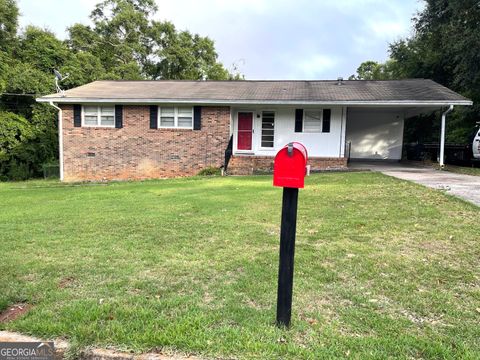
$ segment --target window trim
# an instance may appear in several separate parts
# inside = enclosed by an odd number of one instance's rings
[[[100,128],[115,128],[116,124],[116,120],[115,105],[96,105],[82,104],[81,115],[81,126],[83,127]],[[102,125],[101,122],[101,108],[103,107],[109,107],[109,108],[113,107],[113,125]],[[85,108],[87,107],[96,107],[97,109],[97,124],[93,125],[87,124],[85,122],[85,112],[86,114]]]
[[[194,126],[194,106],[183,106],[173,105],[171,106],[164,106],[162,107],[173,108],[174,110],[174,125],[172,126],[162,126],[161,123],[161,112],[162,106],[157,106],[158,110],[157,111],[157,128],[160,129],[176,129],[193,130]],[[185,107],[191,108],[191,126],[187,127],[182,126],[178,126],[178,108],[180,107]]]
[[[259,150],[265,150],[274,151],[275,149],[275,131],[276,127],[275,125],[277,116],[277,112],[276,110],[272,110],[264,109],[266,110],[261,110],[260,133],[260,143]],[[271,147],[263,147],[262,144],[263,127],[262,129],[263,123],[263,113],[265,112],[270,112],[274,114],[274,118],[273,125],[274,123],[273,132],[273,146]]]

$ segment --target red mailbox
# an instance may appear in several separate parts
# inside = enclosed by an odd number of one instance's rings
[[[279,150],[274,160],[273,183],[274,186],[291,188],[304,188],[304,181],[307,171],[307,165],[308,155],[305,146],[297,142],[291,142]]]

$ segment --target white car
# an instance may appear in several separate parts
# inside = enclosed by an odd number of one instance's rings
[[[479,128],[473,140],[472,149],[474,159],[479,160],[480,160],[480,128]]]

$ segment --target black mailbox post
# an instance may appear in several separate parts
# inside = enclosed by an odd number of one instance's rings
[[[287,327],[290,325],[291,317],[294,263],[295,241],[297,216],[298,194],[298,189],[304,187],[304,179],[307,172],[307,161],[308,157],[306,148],[301,143],[289,143],[276,154],[274,165],[274,177],[273,182],[274,186],[283,187],[282,211],[281,222],[280,244],[279,267],[277,298],[277,307],[276,322],[278,326]]]

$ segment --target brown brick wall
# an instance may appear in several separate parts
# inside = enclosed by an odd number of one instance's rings
[[[271,173],[273,170],[273,163],[274,159],[273,157],[261,156],[235,155],[230,160],[228,167],[228,173],[232,175],[251,175],[257,172],[262,172]],[[347,169],[347,158],[339,158],[317,157],[314,158],[309,158],[308,163],[311,167],[311,171],[320,170]]]
[[[211,166],[220,167],[224,160],[224,152],[228,144],[230,128],[230,107],[202,107],[201,130],[169,129],[150,129],[149,120],[149,106],[123,106],[123,129],[111,128],[73,127],[73,105],[63,105],[64,167],[64,181],[93,180],[115,180],[142,179],[193,175],[197,173],[203,168]]]

